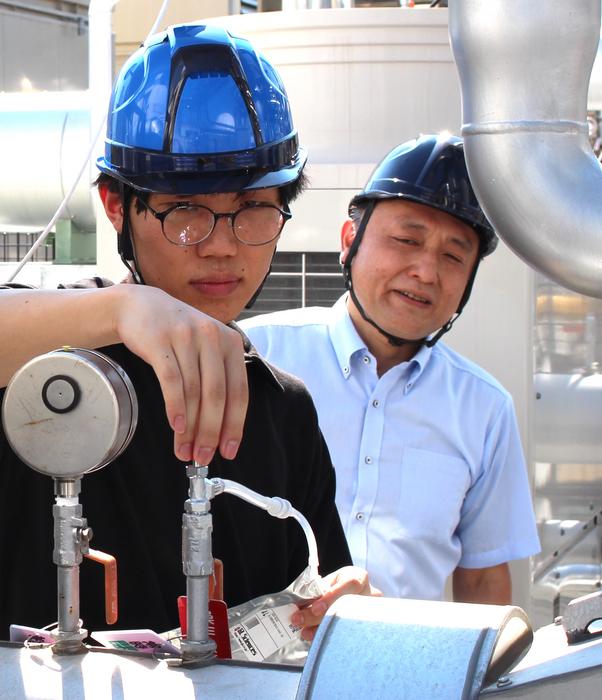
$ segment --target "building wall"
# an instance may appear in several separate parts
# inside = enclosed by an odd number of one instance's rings
[[[0,92],[17,92],[25,90],[45,90],[50,91],[85,90],[88,86],[88,37],[87,24],[88,0],[66,3],[53,0],[29,0],[16,2],[12,8],[10,1],[0,7]],[[119,70],[124,61],[140,44],[152,26],[164,0],[118,0],[113,11],[113,29],[115,37],[115,73]],[[200,19],[240,12],[240,0],[172,0],[169,4],[160,28],[176,23],[195,21]]]
[[[51,12],[64,12],[57,8],[65,3],[28,0],[26,4],[34,9],[26,11],[17,7],[0,6],[0,91],[45,90],[82,90],[87,88],[88,76],[88,39],[86,25],[87,2],[73,3],[72,20],[60,15],[52,16]],[[76,14],[82,16],[80,21],[74,21]]]
[[[151,29],[161,7],[163,0],[121,0],[114,9],[113,22],[113,28],[115,36],[115,71],[118,72],[126,59],[135,51]],[[240,12],[240,0],[172,0],[169,5],[159,29],[164,28],[172,24],[190,22],[206,18]]]

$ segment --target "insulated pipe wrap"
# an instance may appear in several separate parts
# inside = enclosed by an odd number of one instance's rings
[[[600,37],[600,0],[547,0],[541,3],[530,0],[451,0],[449,22],[451,43],[462,86],[462,131],[469,174],[479,201],[498,234],[526,263],[565,287],[590,296],[602,297],[602,170],[590,147],[586,119],[589,80]]]

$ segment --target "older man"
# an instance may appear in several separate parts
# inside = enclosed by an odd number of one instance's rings
[[[522,451],[511,397],[489,374],[438,341],[449,330],[468,300],[480,260],[495,250],[497,238],[476,199],[469,180],[460,138],[430,135],[402,144],[391,151],[377,167],[363,191],[353,198],[341,237],[341,257],[348,293],[331,308],[304,308],[252,318],[241,324],[260,352],[273,362],[303,379],[312,393],[337,474],[337,503],[355,564],[368,568],[372,580],[386,595],[437,599],[443,596],[446,578],[453,573],[453,595],[457,601],[506,604],[511,600],[510,560],[532,555],[539,548]]]

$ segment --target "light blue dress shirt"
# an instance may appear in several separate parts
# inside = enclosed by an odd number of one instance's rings
[[[457,566],[480,569],[538,553],[539,545],[525,465],[512,400],[507,391],[487,373],[440,342],[432,350],[424,347],[408,362],[400,363],[378,378],[375,360],[354,328],[342,296],[332,308],[313,307],[274,313],[249,319],[240,324],[260,353],[273,363],[304,380],[312,395],[337,474],[337,505],[355,564],[368,570],[372,581],[385,595],[426,599],[442,599],[446,580]]]

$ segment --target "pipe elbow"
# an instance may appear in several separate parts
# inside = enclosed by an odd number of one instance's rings
[[[465,135],[465,150],[468,168],[475,191],[489,220],[505,243],[526,263],[562,286],[585,295],[602,298],[602,168],[592,152],[586,135],[570,133],[525,133],[486,135]]]
[[[469,174],[480,204],[497,233],[522,260],[557,283],[583,294],[602,298],[602,170],[589,145],[586,117],[589,79],[600,38],[600,0],[577,0],[571,4],[560,0],[533,3],[528,0],[453,0],[450,4],[450,38],[462,88],[463,137]]]

